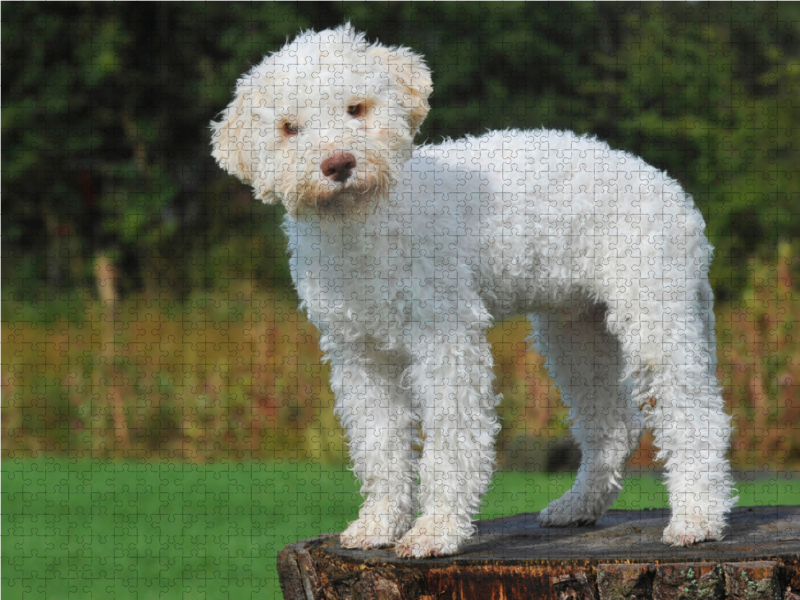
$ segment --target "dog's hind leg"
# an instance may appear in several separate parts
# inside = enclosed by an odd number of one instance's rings
[[[648,296],[641,292],[638,304],[616,302],[616,310],[609,308],[607,326],[618,334],[634,382],[633,401],[641,406],[659,449],[657,458],[665,463],[667,489],[672,513],[670,523],[664,532],[663,541],[672,545],[685,546],[708,539],[723,539],[726,516],[735,502],[730,466],[726,457],[731,429],[730,418],[724,413],[724,403],[716,376],[716,342],[713,329],[712,294],[707,279],[686,277],[672,280],[670,294]],[[635,313],[627,306],[637,306]]]
[[[340,535],[343,547],[367,549],[391,545],[411,526],[414,511],[413,498],[415,463],[413,444],[416,438],[410,396],[399,383],[404,364],[402,360],[376,348],[373,342],[338,343],[335,351],[328,354],[332,363],[331,383],[337,400],[336,412],[348,436],[353,469],[362,484],[361,492],[367,497],[359,512],[359,517]]]
[[[622,381],[623,370],[622,357],[618,341],[606,331],[604,324],[604,306],[589,306],[577,316],[570,313],[545,313],[531,315],[533,345],[545,358],[548,371],[561,391],[562,400],[570,409],[571,429],[581,451],[581,465],[574,485],[563,497],[552,502],[540,515],[540,523],[545,526],[564,526],[595,523],[617,498],[622,485],[622,478],[628,458],[637,447],[643,431],[644,423],[631,401],[629,383]]]

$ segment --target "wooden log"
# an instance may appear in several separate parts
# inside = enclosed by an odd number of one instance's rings
[[[711,600],[800,600],[800,507],[735,508],[724,541],[707,542],[688,548],[675,548],[661,544],[661,535],[670,515],[667,510],[611,511],[595,526],[570,528],[541,528],[537,512],[478,522],[478,533],[456,556],[418,560],[398,558],[391,548],[368,551],[342,549],[337,534],[326,534],[287,546],[278,556],[278,571],[285,600],[517,600],[528,599],[671,600],[701,598]]]

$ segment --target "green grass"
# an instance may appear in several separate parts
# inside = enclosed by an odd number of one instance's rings
[[[112,598],[116,600],[158,598],[281,598],[275,566],[277,552],[288,543],[326,532],[339,531],[356,515],[360,499],[353,475],[345,469],[306,463],[245,463],[204,466],[180,463],[103,462],[49,457],[35,460],[4,460],[2,467],[2,598]],[[522,473],[498,473],[486,498],[482,519],[539,510],[569,487],[574,477],[566,474]],[[740,486],[741,505],[800,503],[800,481],[771,478]],[[616,508],[666,507],[664,487],[654,476],[630,477]]]

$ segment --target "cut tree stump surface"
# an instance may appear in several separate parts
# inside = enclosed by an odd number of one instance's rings
[[[287,546],[278,556],[278,571],[285,600],[425,600],[442,599],[509,600],[537,598],[560,599],[604,598],[670,599],[677,598],[800,600],[800,507],[736,508],[730,518],[725,540],[678,549],[661,544],[661,536],[669,518],[669,510],[611,511],[594,526],[569,528],[540,528],[537,512],[477,522],[478,532],[457,556],[418,560],[398,558],[391,548],[367,551],[342,549],[337,534],[327,534]]]

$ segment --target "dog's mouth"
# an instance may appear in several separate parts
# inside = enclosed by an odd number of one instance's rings
[[[313,206],[307,206],[319,215],[344,218],[354,218],[374,212],[379,195],[373,186],[360,186],[358,187],[345,187],[327,194],[322,194],[316,197]]]
[[[324,216],[338,220],[358,220],[375,212],[389,192],[397,183],[396,166],[385,156],[375,153],[367,153],[362,156],[358,156],[357,163],[352,169],[341,169],[341,174],[336,171],[337,164],[328,165],[328,173],[324,165],[319,165],[312,161],[308,162],[297,178],[286,177],[278,189],[281,198],[290,214],[307,216],[311,218]]]
[[[363,177],[353,177],[352,181],[340,182],[328,181],[309,189],[298,195],[297,210],[299,214],[323,216],[345,220],[354,219],[359,219],[374,212],[380,204],[381,199],[385,197],[394,182],[394,178],[386,175],[380,171],[375,171],[381,176]]]

